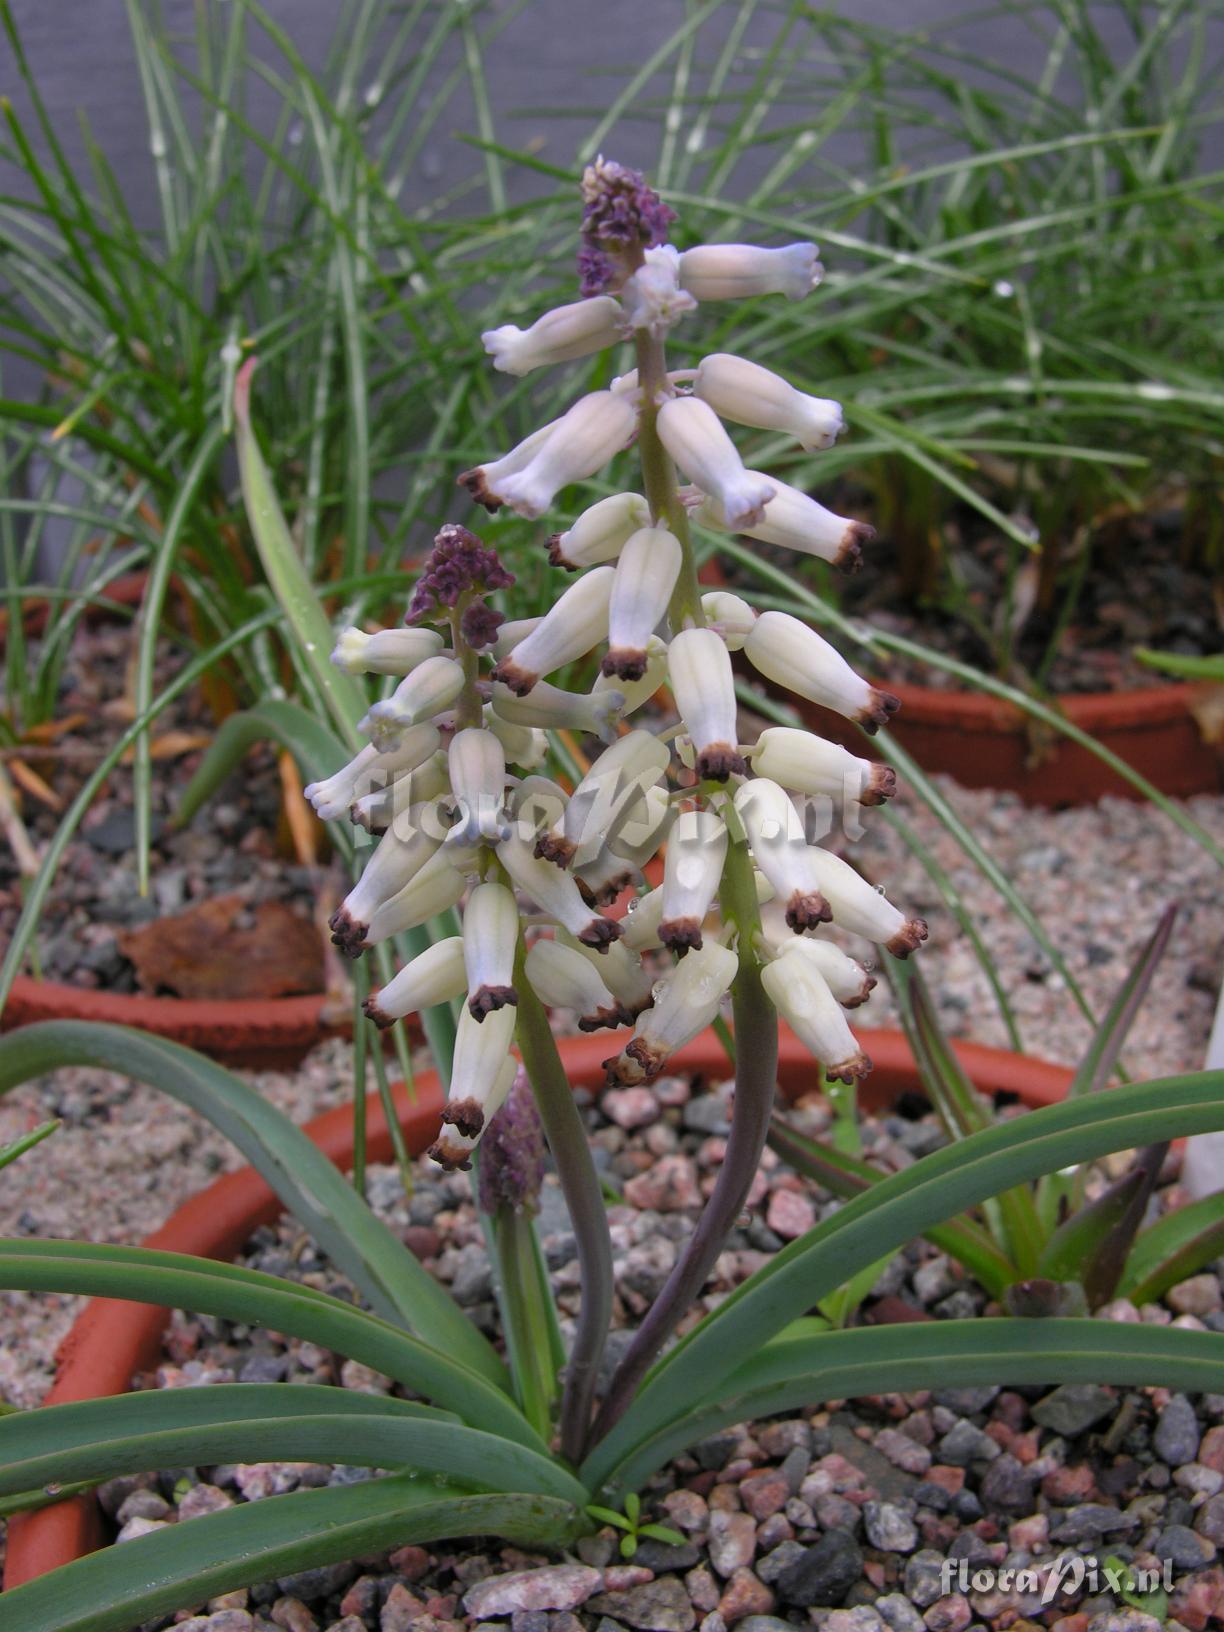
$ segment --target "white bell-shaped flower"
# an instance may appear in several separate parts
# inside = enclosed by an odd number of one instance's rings
[[[443,649],[442,635],[435,630],[423,628],[384,629],[370,634],[352,626],[341,630],[331,656],[331,664],[348,674],[375,673],[385,675],[406,676],[428,658],[438,655]]]
[[[534,845],[515,831],[497,846],[498,857],[516,888],[533,901],[544,915],[569,930],[584,944],[602,948],[621,936],[621,925],[594,912],[583,900],[573,876],[536,857]]]
[[[726,781],[732,774],[743,775],[747,766],[737,747],[737,707],[732,669],[727,648],[718,634],[709,629],[695,628],[682,631],[671,640],[668,653],[668,676],[678,710],[695,749],[695,770],[700,779]]]
[[[634,1037],[621,1054],[604,1062],[610,1083],[631,1084],[656,1081],[666,1067],[671,1055],[712,1023],[739,967],[736,954],[713,939],[679,962],[660,984],[653,1007],[643,1012],[635,1022]]]
[[[624,315],[617,301],[609,296],[597,296],[557,307],[547,312],[526,330],[510,324],[483,332],[480,339],[496,370],[522,377],[535,369],[585,357],[617,343],[624,337]]]
[[[499,659],[507,655],[543,622],[543,613],[525,618],[508,620],[499,627],[491,650],[495,659]]]
[[[439,847],[417,874],[395,895],[378,906],[371,915],[364,942],[367,948],[429,921],[458,903],[468,887],[467,875],[452,864],[451,855]]]
[[[584,574],[567,588],[537,626],[495,665],[493,679],[524,698],[543,677],[584,655],[607,637],[610,602],[616,569],[605,564]]]
[[[322,820],[335,820],[347,814],[355,802],[366,795],[384,789],[398,776],[424,763],[440,746],[441,738],[436,726],[427,722],[403,732],[397,747],[382,754],[374,744],[368,744],[346,765],[330,777],[306,785],[302,792]]]
[[[355,957],[369,944],[369,931],[376,912],[410,885],[440,846],[441,838],[424,816],[429,807],[415,807],[383,835],[366,864],[360,878],[329,921],[334,942],[346,956]]]
[[[626,1014],[628,1023],[653,1003],[654,979],[644,967],[637,953],[630,950],[625,940],[618,940],[601,952],[580,942],[562,928],[557,935],[559,943],[578,953],[596,968],[602,980]]]
[[[646,663],[642,674],[637,680],[627,681],[601,673],[592,690],[597,693],[613,690],[623,697],[618,714],[621,719],[627,718],[651,699],[665,683],[667,672],[667,642],[656,635],[651,635],[646,644]]]
[[[463,939],[457,935],[435,942],[404,965],[387,985],[369,996],[363,1005],[366,1016],[382,1029],[410,1015],[458,997],[467,989]]]
[[[900,706],[899,698],[876,688],[857,674],[835,648],[795,616],[777,611],[763,612],[745,643],[744,652],[757,671],[789,691],[858,722],[870,735],[886,723]]]
[[[503,501],[496,493],[502,480],[525,469],[540,450],[561,420],[554,420],[534,431],[502,457],[462,473],[457,479],[457,485],[466,488],[473,500],[492,513],[500,509]]]
[[[576,1014],[578,1029],[586,1033],[605,1028],[614,1029],[631,1022],[633,1017],[624,1010],[604,981],[594,961],[555,939],[539,939],[531,946],[526,959],[526,975],[531,987],[542,1002],[551,1008],[569,1009]]]
[[[514,962],[518,944],[520,916],[514,894],[500,882],[490,880],[480,884],[471,892],[463,913],[463,943],[468,995],[468,1008],[479,1022],[494,1010],[517,1005],[518,999],[513,982]]]
[[[605,845],[589,862],[573,868],[573,875],[584,900],[593,907],[609,907],[628,889],[636,889],[643,881],[643,876],[638,867]]]
[[[696,397],[677,397],[666,401],[658,412],[657,427],[663,444],[683,474],[702,491],[716,497],[731,526],[737,531],[761,521],[775,490],[772,480],[746,471],[739,454],[713,409]]]
[[[848,1009],[857,1008],[867,1001],[877,982],[874,976],[858,962],[831,941],[816,935],[807,935],[798,937],[792,937],[786,950],[803,956],[817,969],[842,1007]]]
[[[771,371],[742,357],[718,352],[703,358],[696,372],[692,391],[722,417],[740,425],[792,434],[807,451],[822,449],[832,445],[845,427],[841,407],[836,401],[805,394]]]
[[[700,301],[735,299],[779,293],[793,300],[803,298],[818,285],[823,275],[816,245],[807,241],[776,248],[739,244],[712,244],[698,246],[680,254],[680,284]]]
[[[896,775],[892,768],[855,755],[847,749],[804,730],[778,726],[764,729],[749,754],[755,774],[775,781],[791,792],[837,799],[847,798],[868,806],[881,804],[896,792]]]
[[[613,852],[635,867],[641,868],[658,853],[667,839],[679,810],[665,784],[647,787],[626,806],[622,819],[618,818],[614,831],[609,832],[608,845]]]
[[[730,652],[741,650],[757,619],[758,613],[746,600],[730,592],[721,590],[704,593],[700,599],[706,624],[717,632]]]
[[[671,759],[668,746],[649,731],[638,729],[618,738],[595,759],[566,805],[560,828],[541,836],[535,853],[563,868],[575,861],[580,865],[596,858],[620,823],[635,812],[636,803],[642,792],[657,783],[666,772]]]
[[[702,925],[717,895],[728,845],[728,831],[722,819],[711,810],[685,810],[677,817],[669,835],[662,887],[662,913],[658,933],[661,943],[680,956],[703,945]]]
[[[846,1019],[844,1011],[821,973],[798,942],[762,969],[762,984],[771,1001],[830,1077],[851,1083],[867,1075],[872,1064],[861,1048]]]
[[[573,571],[615,560],[631,536],[640,529],[650,525],[651,517],[649,504],[639,493],[617,493],[601,500],[583,512],[568,530],[551,535],[547,542],[548,555],[552,565]]]
[[[620,291],[626,325],[633,330],[642,330],[657,339],[664,339],[668,331],[687,313],[696,309],[697,301],[691,293],[681,288],[679,281],[679,253],[673,246],[664,245],[646,250],[642,264],[627,278]]]
[[[450,782],[446,756],[437,752],[420,765],[399,775],[388,785],[370,792],[355,800],[349,808],[349,817],[353,824],[372,834],[381,834],[401,820],[413,821],[413,807],[420,807],[438,799],[449,789]]]
[[[595,688],[589,693],[575,693],[541,680],[533,686],[528,695],[518,695],[503,684],[494,683],[491,707],[500,718],[513,724],[542,729],[569,729],[597,736],[605,741],[610,739],[624,708],[624,691],[615,687]]]
[[[744,826],[755,863],[783,905],[787,924],[798,934],[832,918],[831,909],[822,892],[815,847],[808,844],[799,814],[789,796],[777,783],[758,776],[740,786],[735,795],[735,808]]]
[[[463,667],[449,655],[437,655],[424,661],[398,685],[390,697],[375,703],[358,725],[358,729],[367,734],[380,752],[389,752],[397,747],[407,729],[451,707],[461,694],[465,681]]]
[[[659,935],[659,927],[662,921],[663,899],[661,887],[656,887],[641,895],[632,903],[623,923],[623,943],[632,954],[639,954],[660,948],[662,944]]]
[[[502,745],[507,763],[525,771],[531,771],[538,767],[547,756],[549,745],[546,733],[538,728],[516,724],[502,718],[493,708],[490,703],[482,709],[485,728],[492,731]]]
[[[631,536],[617,561],[609,608],[608,651],[601,663],[602,673],[629,682],[643,679],[648,665],[648,643],[655,626],[663,620],[681,567],[682,549],[678,539],[667,528],[645,527]]]
[[[553,427],[550,434],[522,469],[498,480],[492,495],[524,518],[536,519],[546,510],[561,487],[595,474],[632,440],[637,420],[630,403],[608,391],[597,391],[579,399]]]
[[[769,480],[775,491],[762,520],[747,526],[735,526],[716,497],[706,496],[698,501],[693,510],[694,518],[705,526],[721,531],[738,531],[757,540],[818,557],[848,572],[858,568],[862,546],[875,537],[874,529],[864,523],[835,514],[801,491],[771,476]],[[749,476],[765,476],[759,472],[749,472]]]
[[[840,927],[882,945],[897,958],[904,959],[927,939],[927,925],[921,918],[908,917],[846,862],[820,846],[812,846],[814,871],[821,891],[831,910],[833,922]]]
[[[451,741],[448,753],[450,788],[458,819],[445,838],[448,845],[469,846],[483,842],[495,843],[506,834],[508,824],[504,806],[506,771],[504,750],[497,736],[480,726],[458,731]]]
[[[456,1033],[448,1097],[442,1115],[442,1127],[437,1140],[428,1152],[432,1159],[449,1170],[470,1168],[470,1157],[483,1132],[504,1101],[512,1085],[517,1066],[509,1051],[513,1040],[515,1017],[510,1007],[492,1013],[482,1025],[467,1009],[461,1011]]]

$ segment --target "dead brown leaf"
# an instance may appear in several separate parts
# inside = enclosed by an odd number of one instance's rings
[[[316,927],[280,902],[264,903],[252,908],[239,895],[226,895],[119,935],[119,948],[134,965],[141,987],[149,993],[168,992],[183,998],[204,1000],[269,999],[324,991],[324,949]]]

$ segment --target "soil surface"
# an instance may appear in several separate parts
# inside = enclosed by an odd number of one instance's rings
[[[935,595],[917,599],[904,594],[896,546],[884,535],[864,546],[861,571],[849,576],[821,569],[818,589],[853,617],[1018,685],[1062,695],[1149,688],[1169,683],[1169,677],[1139,664],[1131,654],[1137,645],[1194,657],[1224,652],[1224,616],[1210,575],[1180,557],[1179,517],[1130,518],[1126,537],[1096,548],[1065,624],[1059,621],[1069,591],[1061,584],[1048,607],[1038,601],[1035,558],[1017,579],[1018,633],[1011,648],[1009,673],[1000,636],[1010,613],[1003,600],[1008,571],[1007,541],[996,535],[978,536],[949,523],[942,544],[954,559],[963,587],[963,610]],[[900,653],[889,653],[888,674],[893,680],[940,689],[962,689],[962,682],[938,668]],[[759,553],[796,572],[794,554],[758,544]],[[872,520],[861,503],[848,513]]]
[[[190,690],[164,713],[154,731],[152,852],[149,895],[138,894],[131,763],[117,766],[66,848],[43,915],[37,942],[38,971],[49,980],[115,992],[208,996],[290,995],[324,989],[322,942],[312,928],[320,882],[316,869],[295,865],[290,844],[277,842],[283,800],[274,750],[259,746],[185,831],[172,826],[180,799],[217,727],[198,691]],[[131,717],[123,692],[133,639],[127,626],[101,624],[79,628],[67,662],[55,720],[69,724],[48,743],[32,744],[13,753],[49,785],[57,805],[26,791],[21,810],[31,842],[39,852],[53,837],[62,813]],[[10,846],[0,843],[0,945],[6,944],[21,913],[21,880]],[[164,943],[149,926],[219,900],[226,904],[202,925],[190,919],[178,943],[195,950],[192,959],[177,958],[173,935]],[[251,989],[250,936],[271,949],[290,947],[282,969],[267,971],[266,992]],[[156,690],[171,680],[177,660],[166,652],[159,663]],[[221,934],[248,938],[226,944]]]
[[[1173,1590],[1166,1612],[1195,1632],[1224,1617],[1224,1573],[1214,1560],[1224,1533],[1224,1398],[1078,1385],[1050,1389],[950,1388],[845,1401],[727,1428],[675,1460],[642,1491],[645,1515],[680,1532],[682,1546],[647,1540],[625,1561],[610,1527],[582,1540],[565,1560],[488,1541],[433,1548],[409,1546],[352,1564],[309,1570],[196,1606],[190,1632],[459,1632],[480,1625],[516,1632],[710,1632],[769,1632],[814,1624],[838,1632],[961,1632],[972,1624],[1004,1629],[1024,1621],[1072,1632],[1156,1632],[1155,1604],[1136,1609],[1104,1586],[1057,1587],[1059,1557],[1096,1556],[1168,1571]],[[673,1078],[646,1089],[581,1096],[601,1178],[621,1199],[609,1208],[618,1292],[610,1363],[661,1288],[723,1158],[730,1084]],[[249,1381],[337,1385],[378,1395],[397,1392],[388,1379],[303,1341],[179,1313],[169,1330],[163,1362],[139,1387],[194,1387]],[[489,1263],[465,1175],[446,1176],[422,1159],[408,1198],[394,1168],[371,1170],[370,1201],[488,1334],[497,1328]],[[367,1480],[369,1469],[293,1463],[214,1466],[112,1480],[100,1493],[120,1540],[286,1490]],[[743,1216],[705,1289],[706,1309],[838,1204],[767,1151]],[[946,1256],[920,1241],[894,1257],[853,1319],[870,1321],[900,1302],[917,1318],[970,1318],[998,1311]],[[255,1235],[242,1262],[350,1298],[356,1295],[297,1225],[284,1221]],[[1099,1318],[1224,1331],[1220,1276],[1210,1271],[1183,1282],[1160,1304],[1109,1303]],[[541,1194],[540,1235],[568,1339],[580,1287],[572,1230],[554,1177]],[[884,1171],[905,1167],[943,1142],[930,1113],[865,1119],[864,1153]],[[1036,1570],[1041,1588],[1009,1589],[972,1583],[975,1572],[1006,1565]],[[828,1136],[829,1108],[816,1094],[786,1114],[814,1137]],[[1114,1162],[1092,1172],[1089,1196],[1121,1169]],[[1172,1183],[1153,1199],[1152,1215],[1179,1199]]]

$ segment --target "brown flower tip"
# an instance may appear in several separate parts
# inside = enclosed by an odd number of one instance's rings
[[[611,648],[601,661],[601,674],[610,677],[616,677],[629,682],[640,680],[645,675],[647,664],[647,654],[643,649]]]
[[[426,1152],[429,1158],[448,1171],[469,1171],[472,1166],[470,1149],[453,1144],[443,1132],[437,1140]]]
[[[617,1029],[622,1025],[632,1023],[633,1018],[623,1006],[618,1003],[610,1007],[603,1006],[589,1014],[581,1016],[577,1022],[579,1031],[589,1033],[602,1029]]]
[[[928,928],[926,922],[918,917],[907,920],[900,930],[886,943],[886,950],[899,959],[905,960],[920,945],[928,939]]]
[[[865,806],[879,806],[895,795],[897,788],[896,772],[892,767],[877,763],[872,768],[858,802]]]
[[[488,488],[485,481],[485,472],[483,467],[478,467],[460,474],[456,483],[467,490],[474,502],[481,505],[492,514],[502,507],[502,502]]]
[[[577,936],[580,942],[603,954],[611,943],[621,938],[624,932],[623,925],[619,922],[596,915]]]
[[[533,852],[537,859],[544,859],[563,869],[569,865],[576,851],[577,845],[554,830],[549,830],[538,838]]]
[[[604,907],[612,904],[624,890],[641,877],[633,867],[627,867],[624,871],[602,881],[595,889],[579,874],[574,875],[580,894],[587,905],[594,907]]]
[[[390,824],[391,815],[390,802],[381,800],[376,803],[372,802],[363,808],[361,801],[354,802],[349,809],[350,822],[375,836],[385,833]]]
[[[850,573],[857,572],[862,565],[861,554],[863,546],[873,541],[876,536],[875,529],[865,523],[852,522],[847,528],[841,540],[833,564],[841,570]]]
[[[873,735],[879,729],[888,724],[890,719],[901,707],[901,700],[894,695],[872,687],[868,704],[857,715],[858,722],[868,734]]]
[[[703,946],[702,923],[697,917],[687,917],[661,921],[658,930],[658,935],[662,944],[675,953],[677,957],[683,957],[690,949],[699,950]]]
[[[377,1000],[379,993],[373,992],[363,1002],[363,1010],[367,1018],[380,1029],[386,1030],[395,1023],[395,1017],[388,1014],[379,1005]]]
[[[332,941],[343,956],[354,960],[361,956],[366,949],[365,941],[369,925],[355,922],[346,908],[342,906],[329,918],[329,927],[332,932]]]
[[[746,762],[733,745],[726,743],[715,743],[709,745],[697,754],[694,769],[699,780],[726,782],[731,775],[744,775],[748,772]]]
[[[513,661],[512,656],[507,656],[499,661],[491,672],[491,680],[505,685],[515,695],[520,697],[525,696],[531,691],[540,679],[540,675],[524,669]]]
[[[670,1056],[666,1051],[642,1037],[635,1037],[626,1046],[624,1054],[641,1068],[641,1080],[648,1084],[654,1082],[663,1072]]]
[[[845,1061],[825,1066],[826,1075],[833,1080],[839,1080],[846,1084],[850,1084],[865,1077],[872,1070],[872,1061],[860,1050]]]
[[[514,986],[508,985],[495,986],[483,985],[468,999],[468,1008],[477,1021],[482,1021],[490,1013],[507,1006],[517,1006],[518,1000]]]
[[[805,892],[795,889],[786,905],[785,922],[797,934],[831,921],[832,912],[825,899],[818,891]]]
[[[546,539],[545,544],[550,564],[555,567],[563,569],[569,572],[575,572],[579,570],[578,565],[570,561],[564,554],[561,544],[562,533],[554,533]]]
[[[446,1104],[442,1113],[442,1124],[453,1126],[461,1137],[475,1140],[483,1130],[485,1120],[483,1107],[479,1101],[472,1097],[466,1097],[450,1100]]]
[[[863,984],[858,994],[848,999],[844,1000],[842,1006],[847,1009],[853,1009],[859,1007],[867,1001],[871,992],[876,987],[877,982],[874,976],[864,973]]]

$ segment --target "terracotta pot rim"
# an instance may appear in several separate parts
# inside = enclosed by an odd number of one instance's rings
[[[159,1307],[95,1297],[76,1320],[57,1353],[57,1375],[46,1404],[96,1398],[127,1391],[132,1375],[156,1357],[167,1315]],[[276,1218],[282,1210],[277,1196],[250,1166],[220,1177],[190,1199],[142,1244],[149,1248],[227,1259],[234,1255],[257,1227]],[[10,1589],[86,1554],[102,1543],[101,1523],[95,1499],[86,1495],[10,1521],[4,1585]],[[953,1043],[963,1068],[982,1091],[1013,1095],[1034,1108],[1064,1098],[1073,1073],[1066,1068],[975,1043]],[[866,1082],[865,1102],[888,1103],[919,1084],[905,1035],[892,1030],[862,1030],[857,1034],[876,1067]],[[437,1072],[420,1073],[412,1102],[401,1083],[393,1089],[405,1137],[414,1154],[424,1150],[436,1135],[443,1096]],[[572,1086],[594,1087],[603,1080],[602,1060],[611,1052],[609,1038],[596,1035],[558,1040]],[[315,1118],[304,1129],[333,1162],[344,1169],[352,1159],[353,1110],[346,1104]],[[787,1097],[796,1097],[818,1081],[816,1063],[785,1026],[780,1033],[779,1082]],[[710,1030],[672,1057],[676,1073],[729,1076],[723,1045]],[[390,1135],[378,1094],[367,1098],[368,1154],[373,1161],[387,1160],[392,1153]]]
[[[329,999],[327,993],[260,999],[202,1000],[112,992],[18,975],[0,1017],[0,1030],[6,1031],[45,1020],[78,1020],[125,1025],[183,1042],[220,1061],[261,1066],[271,1061],[290,1064],[326,1037],[346,1034],[352,1027],[348,1015],[332,1018],[328,1013]]]
[[[1128,690],[1070,693],[1052,698],[1049,705],[1061,711],[1068,720],[1091,734],[1104,729],[1148,728],[1179,719],[1187,713],[1203,688],[1192,682],[1170,682],[1151,687]],[[1003,733],[1024,732],[1028,717],[1018,705],[984,692],[955,687],[945,689],[902,682],[888,682],[888,689],[899,697],[907,720],[952,725],[965,722],[975,729]]]

